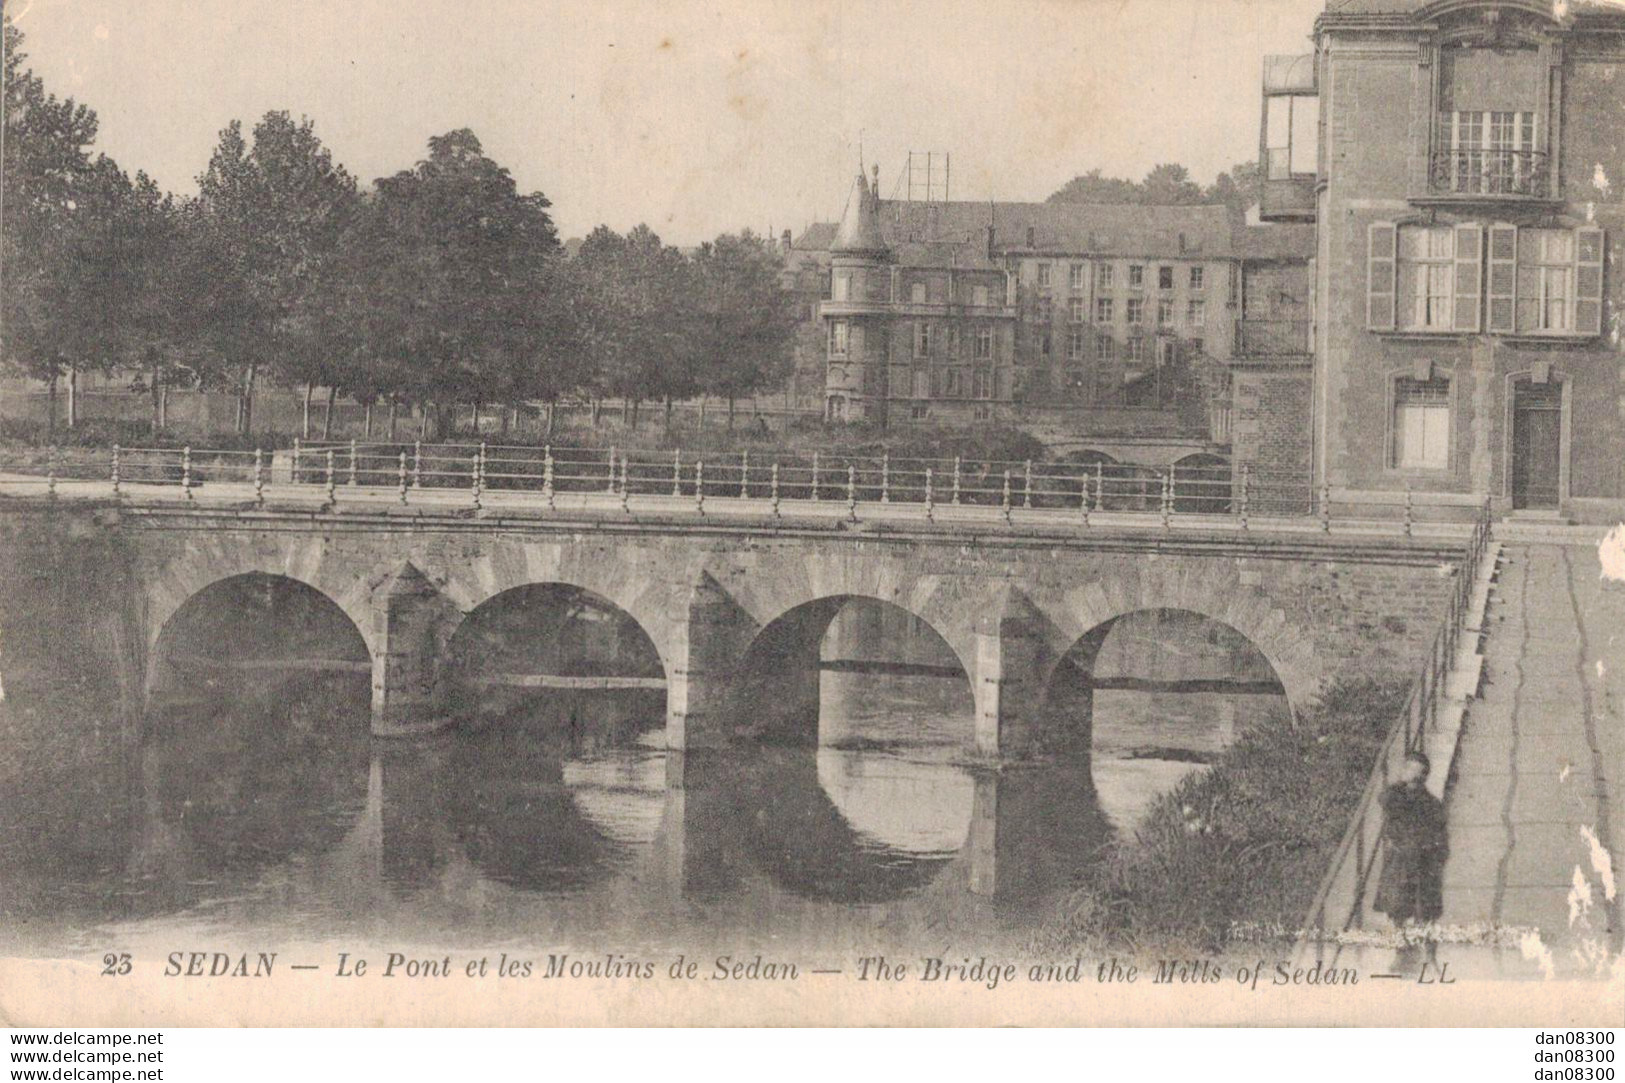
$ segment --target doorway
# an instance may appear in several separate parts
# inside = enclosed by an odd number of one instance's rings
[[[1561,497],[1562,425],[1562,384],[1552,380],[1538,385],[1524,378],[1513,384],[1511,488],[1513,509],[1558,509]]]

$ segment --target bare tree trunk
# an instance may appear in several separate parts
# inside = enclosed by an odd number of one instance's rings
[[[477,400],[473,403],[472,410],[472,418],[471,422],[473,431],[477,436],[481,430],[481,409],[482,403]]]
[[[734,431],[735,419],[735,406],[736,404],[734,396],[730,394],[727,399],[727,429],[730,433]]]
[[[622,397],[622,420],[623,426],[631,425],[632,409],[632,402],[630,397]]]
[[[167,428],[167,409],[169,390],[166,382],[160,389],[158,401],[158,419],[160,429]]]
[[[330,386],[327,390],[327,396],[323,422],[322,440],[332,439],[332,423],[336,397],[336,387]]]
[[[664,430],[668,435],[671,429],[673,408],[673,400],[669,395],[664,398]]]
[[[631,406],[631,422],[630,426],[631,430],[636,430],[638,425],[641,400],[633,399]]]
[[[554,431],[556,403],[550,401],[545,404],[545,424],[544,435],[550,439]]]
[[[590,399],[590,423],[595,429],[599,424],[601,409],[601,400],[597,398]]]
[[[310,411],[313,392],[313,385],[312,381],[307,381],[302,406],[302,439],[308,440],[310,436],[311,422]]]
[[[397,436],[398,402],[392,398],[390,404],[388,426],[388,436],[390,441],[394,442]]]
[[[77,428],[79,417],[78,368],[76,363],[70,363],[68,378],[68,411],[67,422],[69,430]]]
[[[54,435],[56,429],[57,409],[57,390],[59,377],[54,369],[48,381],[47,391],[48,395],[47,424],[47,433]]]
[[[252,431],[253,417],[253,400],[257,369],[257,363],[251,362],[246,369],[244,381],[238,401],[237,431],[243,435]]]
[[[151,379],[150,384],[151,406],[151,429],[154,435],[162,428],[163,398],[164,392],[161,383],[160,369],[155,357],[151,363]]]
[[[373,403],[369,402],[365,405],[364,424],[364,438],[370,440],[372,436],[373,418]]]
[[[706,421],[706,414],[708,398],[702,394],[699,401],[699,426],[703,431]]]

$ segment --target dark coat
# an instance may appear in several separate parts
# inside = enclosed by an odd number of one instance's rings
[[[1410,920],[1425,922],[1437,919],[1442,914],[1442,870],[1448,854],[1448,838],[1443,803],[1423,787],[1401,783],[1389,786],[1382,796],[1384,853],[1375,909],[1400,924]]]

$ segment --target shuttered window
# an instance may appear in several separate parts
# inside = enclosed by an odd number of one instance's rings
[[[1586,227],[1576,231],[1576,294],[1574,327],[1575,333],[1585,336],[1601,335],[1604,267],[1604,233],[1601,229]]]
[[[1480,327],[1480,286],[1482,275],[1483,230],[1477,224],[1457,225],[1454,230],[1454,330],[1464,332],[1477,332]]]
[[[1497,223],[1489,228],[1488,249],[1488,311],[1487,330],[1492,333],[1514,333],[1516,327],[1518,226]]]

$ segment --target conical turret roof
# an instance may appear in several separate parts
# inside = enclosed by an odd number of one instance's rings
[[[856,177],[846,208],[830,249],[832,253],[851,254],[882,254],[888,249],[881,230],[878,193],[872,189],[860,172]]]

